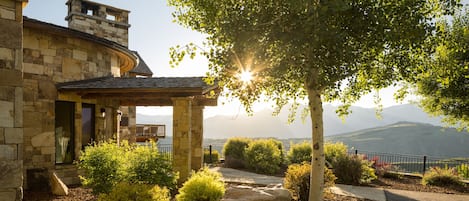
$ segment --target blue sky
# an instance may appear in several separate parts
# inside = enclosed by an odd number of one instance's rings
[[[165,0],[93,0],[96,2],[131,11],[129,18],[129,22],[131,26],[129,30],[129,48],[138,51],[154,73],[154,76],[162,77],[203,76],[208,69],[206,60],[200,56],[193,60],[185,59],[178,68],[169,68],[169,48],[178,44],[183,45],[193,41],[196,44],[201,44],[204,38],[203,35],[194,31],[184,28],[177,24],[172,22],[172,8],[168,7]],[[24,15],[31,18],[63,26],[67,26],[65,19],[67,12],[66,0],[30,0],[27,6],[24,10]],[[225,104],[220,103],[218,107],[207,107],[205,110],[205,116],[211,116],[217,114],[236,114],[243,111],[239,102],[235,101],[229,102],[225,100]],[[380,94],[384,107],[400,104],[393,101],[393,88],[381,90]],[[137,112],[147,114],[163,113],[166,114],[171,113],[171,108],[139,107]],[[372,98],[373,94],[364,97],[354,105],[370,108],[374,106]],[[254,110],[258,110],[270,106],[265,103],[259,103]],[[469,0],[464,0],[464,2],[468,2]]]

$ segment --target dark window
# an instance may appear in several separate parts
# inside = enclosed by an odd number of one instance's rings
[[[83,150],[85,146],[92,144],[95,140],[95,105],[91,104],[82,104],[82,148]]]
[[[56,158],[56,163],[72,163],[74,159],[74,145],[75,131],[74,127],[75,103],[71,102],[60,101],[56,101],[55,106],[55,127],[56,155],[55,160]]]

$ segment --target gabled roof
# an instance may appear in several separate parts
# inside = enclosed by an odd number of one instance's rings
[[[152,77],[148,78],[132,77],[104,77],[85,80],[61,83],[57,84],[57,88],[59,92],[70,92],[75,93],[85,98],[108,98],[120,101],[121,105],[160,106],[172,106],[172,98],[179,97],[193,97],[197,101],[199,105],[209,105],[214,106],[218,103],[216,97],[207,96],[212,91],[217,91],[218,87],[217,84],[213,85],[209,85],[204,82],[203,77]]]
[[[145,62],[142,58],[138,53],[137,51],[133,51],[133,52],[138,58],[138,63],[136,67],[129,71],[131,73],[132,73],[143,76],[150,76],[150,78],[153,74],[153,73]]]
[[[133,89],[137,90],[144,89],[151,89],[155,90],[160,89],[165,89],[169,90],[182,89],[188,90],[195,89],[201,90],[203,91],[210,90],[216,86],[212,85],[209,85],[204,82],[202,77],[152,77],[148,78],[140,77],[135,78],[133,77],[103,77],[91,79],[61,83],[60,82],[57,86],[59,90],[76,90],[81,89],[85,90],[102,89]]]

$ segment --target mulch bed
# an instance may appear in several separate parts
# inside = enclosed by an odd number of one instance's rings
[[[40,192],[35,192],[27,191],[27,189],[24,193],[24,201],[95,201],[98,199],[92,194],[92,190],[88,188],[86,188],[79,186],[69,187],[69,195],[67,196],[57,196],[50,194],[52,193]]]
[[[373,187],[378,187],[388,189],[394,189],[415,191],[426,192],[443,193],[450,194],[469,194],[469,185],[466,185],[466,187],[451,187],[425,186],[420,183],[422,179],[415,177],[411,177],[405,176],[399,179],[384,178],[380,178],[374,181],[366,186]],[[50,193],[25,191],[24,196],[24,201],[95,201],[98,199],[91,193],[91,189],[80,187],[70,187],[68,196],[54,196]],[[351,197],[332,195],[333,196],[325,199],[327,201],[367,201],[369,200],[359,199]]]
[[[421,177],[408,176],[404,176],[400,179],[394,178],[380,178],[374,181],[367,186],[384,188],[385,189],[393,189],[426,192],[441,193],[450,194],[469,194],[469,186],[467,183],[465,187],[461,186],[447,186],[443,187],[427,185],[421,185]]]

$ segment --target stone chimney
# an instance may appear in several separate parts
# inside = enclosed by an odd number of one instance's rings
[[[66,4],[68,7],[68,16],[65,18],[68,22],[69,28],[84,32],[116,42],[128,48],[128,30],[130,26],[128,19],[129,11],[98,3],[86,0],[68,0]]]

